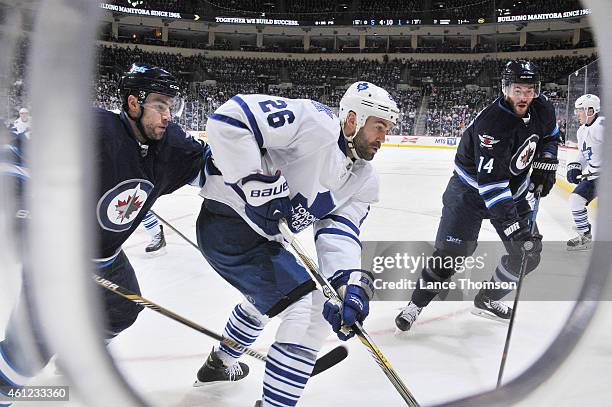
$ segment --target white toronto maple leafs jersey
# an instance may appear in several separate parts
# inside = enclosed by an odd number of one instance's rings
[[[245,213],[245,203],[239,194],[237,182],[250,174],[257,173],[272,175],[279,171],[287,179],[294,216],[287,222],[294,232],[298,232],[313,224],[316,246],[321,268],[328,277],[340,269],[359,269],[361,257],[360,226],[367,215],[371,204],[378,200],[378,178],[371,164],[363,160],[353,162],[345,157],[344,143],[340,142],[341,130],[339,119],[330,108],[318,102],[306,99],[291,99],[266,95],[236,95],[219,108],[209,118],[207,125],[207,137],[213,152],[214,163],[222,175],[207,174],[207,181],[201,192],[202,197],[228,204],[259,234],[273,240],[282,241],[282,235],[269,236],[250,220]]]
[[[595,173],[599,173],[603,158],[602,154],[605,128],[604,127],[605,117],[599,116],[589,125],[581,125],[577,131],[578,153],[576,161],[581,163],[583,170],[590,174]],[[589,179],[594,179],[598,176],[590,176]]]

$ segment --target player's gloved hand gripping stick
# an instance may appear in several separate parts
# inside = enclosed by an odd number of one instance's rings
[[[391,382],[407,405],[411,407],[418,407],[419,405],[417,401],[394,370],[382,352],[363,328],[358,319],[351,328],[359,339],[367,348],[377,363]],[[343,301],[330,283],[321,272],[315,262],[309,257],[304,249],[291,231],[285,219],[281,219],[279,223],[279,229],[281,233],[295,251],[306,267],[310,275],[318,284],[326,298],[338,307],[342,306]]]

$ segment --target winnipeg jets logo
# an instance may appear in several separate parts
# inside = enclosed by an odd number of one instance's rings
[[[513,175],[517,175],[524,171],[528,169],[531,164],[536,152],[537,144],[539,140],[539,135],[533,134],[526,139],[516,151],[513,156],[510,163],[510,170]]]
[[[357,92],[365,90],[369,88],[369,84],[366,82],[362,82],[357,85]]]
[[[132,215],[137,214],[139,210],[144,202],[139,195],[140,189],[140,184],[138,184],[132,195],[128,196],[127,200],[123,200],[119,199],[117,204],[115,206],[116,213],[117,215],[116,219],[120,222],[124,222],[132,217]]]
[[[529,164],[532,160],[535,152],[535,146],[533,146],[529,145],[519,158],[522,165],[525,166]]]
[[[494,145],[498,143],[501,140],[497,140],[492,136],[488,135],[484,134],[486,135],[479,135],[480,142],[480,146],[484,148],[491,149],[492,149]]]
[[[132,179],[120,183],[106,192],[98,202],[97,207],[97,215],[99,224],[103,229],[115,232],[121,232],[127,230],[131,227],[133,222],[141,211],[146,201],[153,189],[153,185],[150,181],[142,179]]]

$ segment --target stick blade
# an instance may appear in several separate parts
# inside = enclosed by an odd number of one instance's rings
[[[313,370],[312,377],[334,366],[344,360],[348,355],[348,349],[344,345],[340,345],[330,351],[321,357],[316,360],[315,366]]]

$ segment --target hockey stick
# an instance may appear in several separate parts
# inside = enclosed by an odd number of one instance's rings
[[[159,305],[112,282],[97,275],[93,276],[95,282],[106,289],[126,299],[136,303],[143,307],[151,309],[180,323],[223,343],[232,348],[262,361],[267,362],[267,356],[254,350],[244,346],[233,340],[222,336],[196,323],[173,312]],[[343,346],[339,346],[317,359],[312,375],[313,376],[326,370],[340,362],[346,358],[348,354],[347,348]]]
[[[512,313],[510,319],[499,370],[497,381],[497,388],[501,387],[502,380],[509,349],[512,332],[521,289],[527,265],[527,254],[525,250],[523,250],[522,254],[520,271],[519,272],[518,280]],[[540,198],[540,192],[535,192],[535,203],[531,215],[530,234],[533,235],[535,231],[536,219],[539,210]]]
[[[156,213],[156,212],[151,209],[150,208],[150,212],[156,217],[165,225],[176,233],[192,246],[197,250],[200,251],[199,247],[191,240],[188,238],[173,226],[167,221]]]
[[[576,177],[578,180],[587,179],[588,181],[588,178],[594,176],[598,176],[600,175],[599,172],[593,172],[595,173],[590,173],[580,174]]]
[[[330,368],[344,360],[348,355],[348,349],[344,346],[338,346],[317,359],[311,376],[316,375]],[[200,252],[199,247],[171,224],[151,209],[150,211],[164,224],[169,228],[175,232],[193,247]],[[233,347],[225,341],[232,339],[224,338],[221,335],[213,334],[217,336],[210,336],[215,339],[224,341],[228,346]],[[153,309],[163,314],[162,310],[172,313],[171,311],[163,309],[162,307],[156,305],[160,310]],[[199,326],[190,321],[186,320],[188,322],[196,326],[194,329],[198,330]],[[174,315],[180,318],[181,317],[175,314]],[[243,346],[242,345],[235,343],[239,346]],[[140,299],[145,300],[141,296]],[[146,306],[142,302],[141,305]],[[240,351],[242,349],[236,348]]]
[[[387,377],[391,382],[407,405],[411,407],[419,407],[418,403],[412,394],[407,388],[392,367],[382,352],[367,333],[358,321],[352,327],[358,337],[367,348]],[[317,282],[326,298],[335,303],[341,307],[342,301],[337,293],[310,257],[306,253],[306,252],[289,228],[285,219],[281,219],[279,223],[279,229],[283,236],[289,243],[301,259],[312,278]]]

